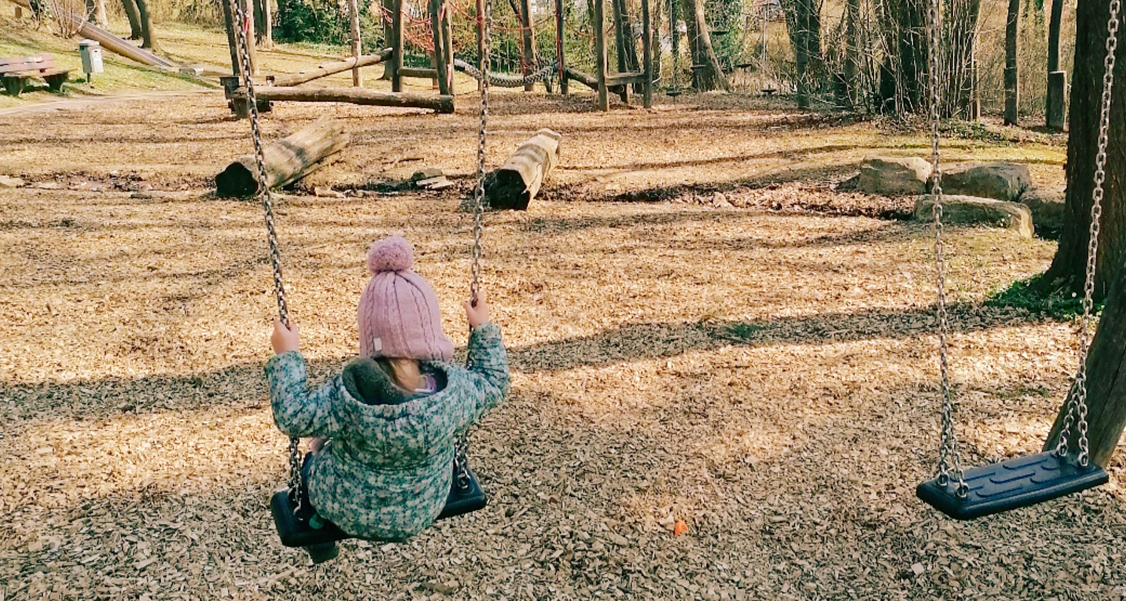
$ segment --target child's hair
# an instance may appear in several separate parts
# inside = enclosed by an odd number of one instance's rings
[[[381,367],[391,374],[394,381],[399,387],[409,391],[414,391],[423,387],[423,380],[419,362],[413,359],[384,357],[377,360]]]
[[[400,236],[392,236],[376,242],[369,250],[367,264],[372,277],[362,293],[358,307],[359,344],[361,357],[381,358],[386,357],[421,360],[450,360],[453,355],[453,345],[443,333],[437,297],[427,281],[411,269],[413,258],[413,250],[408,242]]]

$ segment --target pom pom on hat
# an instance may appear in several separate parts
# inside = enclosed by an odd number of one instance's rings
[[[369,250],[367,263],[369,270],[373,275],[383,272],[396,272],[410,270],[413,259],[413,249],[407,240],[400,236],[392,236],[374,243]]]

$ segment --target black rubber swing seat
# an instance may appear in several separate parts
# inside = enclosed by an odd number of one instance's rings
[[[964,479],[968,489],[966,497],[959,497],[956,493],[957,482],[952,479],[944,486],[940,485],[937,478],[917,485],[916,495],[925,502],[954,519],[967,520],[1029,506],[1099,486],[1108,482],[1108,475],[1104,469],[1094,464],[1080,466],[1072,456],[1060,457],[1053,451],[1014,458],[1001,462],[965,470]]]
[[[316,549],[327,549],[334,542],[352,537],[327,520],[322,521],[320,527],[314,527],[310,522],[314,514],[307,505],[300,512],[288,489],[283,489],[273,495],[270,505],[276,529],[283,545],[289,547],[306,547],[316,562],[335,557],[335,545],[331,555],[321,560],[317,560]],[[436,519],[440,520],[455,517],[484,508],[487,504],[487,498],[474,472],[466,465],[467,479],[459,485],[455,461],[453,482],[443,510]]]

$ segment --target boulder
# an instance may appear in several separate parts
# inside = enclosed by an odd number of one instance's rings
[[[922,158],[914,157],[903,158],[881,157],[869,157],[862,163],[858,185],[860,190],[869,194],[892,195],[916,195],[925,193],[932,170],[931,164]]]
[[[955,166],[942,174],[942,187],[944,192],[953,195],[959,195],[1008,201],[1018,201],[1021,195],[1032,183],[1029,171],[1025,165],[1007,162],[996,162],[984,164],[968,164]]]
[[[1028,207],[1020,203],[965,196],[943,196],[943,222],[947,224],[974,225],[981,225],[1006,228],[1014,230],[1023,238],[1030,239],[1033,235],[1033,221],[1032,214]],[[919,198],[916,203],[914,213],[916,220],[927,221],[933,220],[933,198],[928,195]]]
[[[1062,230],[1066,205],[1065,198],[1065,191],[1062,187],[1054,188],[1034,185],[1026,189],[1019,201],[1030,209],[1038,234],[1044,237],[1057,238]]]

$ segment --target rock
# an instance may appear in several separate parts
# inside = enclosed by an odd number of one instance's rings
[[[880,157],[869,157],[862,162],[858,186],[861,191],[871,194],[892,195],[916,195],[925,193],[932,170],[931,164],[922,158],[914,157],[902,158]]]
[[[943,222],[947,224],[980,225],[1013,229],[1023,238],[1030,239],[1033,234],[1033,223],[1032,214],[1028,207],[1019,203],[982,198],[955,195],[943,197]],[[933,199],[928,195],[919,198],[916,202],[914,215],[916,220],[927,221],[933,219]]]
[[[411,177],[411,182],[418,182],[425,180],[441,177],[445,174],[441,169],[434,167],[429,167],[416,172]]]
[[[151,193],[143,192],[135,192],[130,194],[130,198],[135,199],[153,199],[153,195]]]
[[[1058,237],[1063,227],[1064,218],[1066,204],[1065,199],[1065,190],[1061,188],[1051,188],[1034,185],[1025,190],[1019,201],[1030,209],[1037,232],[1041,236],[1053,238]]]
[[[1005,201],[1017,201],[1021,195],[1031,184],[1031,177],[1027,167],[1021,164],[1006,162],[960,165],[942,173],[942,191],[952,195],[962,195],[980,198],[987,198]]]
[[[18,188],[24,186],[25,184],[24,180],[17,178],[8,176],[0,175],[0,188]]]
[[[34,185],[38,189],[49,190],[56,190],[61,188],[60,184],[56,182],[45,182]]]
[[[439,176],[415,181],[415,185],[420,188],[427,189],[441,189],[438,187],[447,187],[444,185],[451,182],[444,176],[439,175]]]

